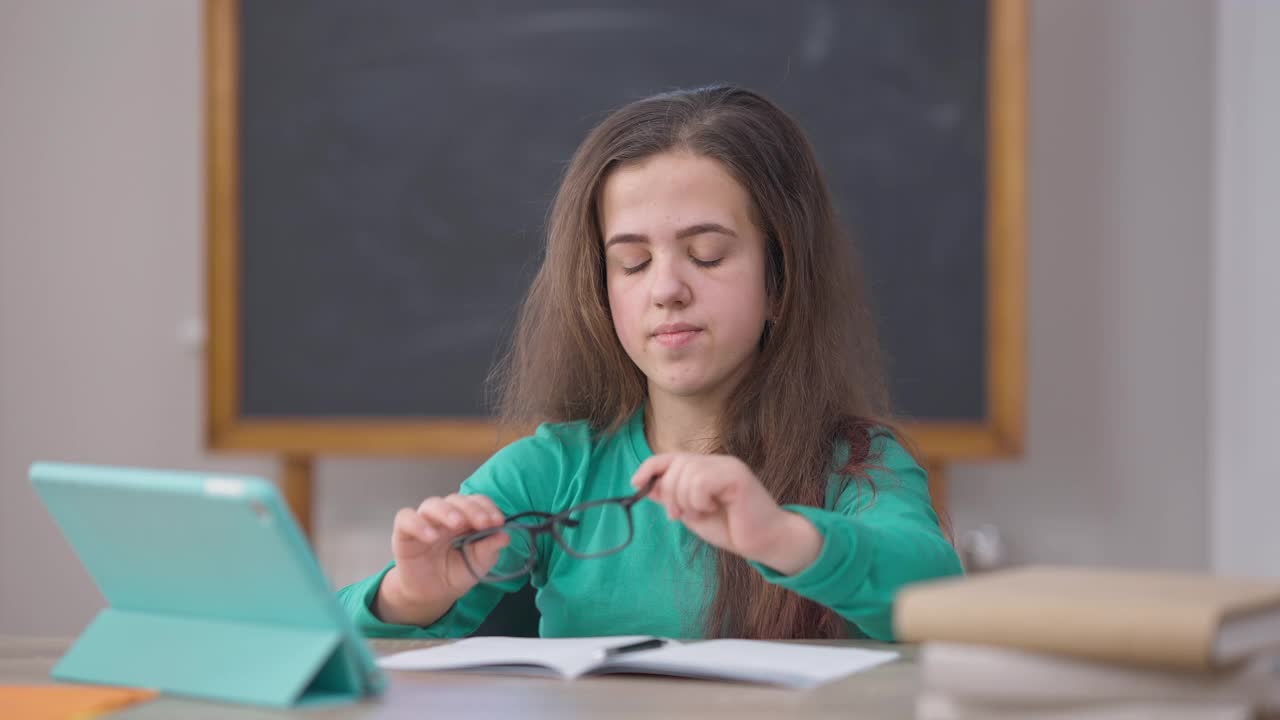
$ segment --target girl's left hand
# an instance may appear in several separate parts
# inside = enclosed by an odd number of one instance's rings
[[[785,544],[787,534],[794,531],[796,519],[808,525],[804,519],[781,508],[746,464],[734,456],[685,453],[655,455],[645,461],[633,476],[631,484],[638,489],[655,476],[659,477],[648,497],[664,506],[670,519],[682,521],[687,528],[708,543],[753,560],[765,562],[777,554],[779,544]]]

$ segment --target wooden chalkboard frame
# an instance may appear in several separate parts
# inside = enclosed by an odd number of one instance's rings
[[[497,434],[494,424],[481,420],[438,418],[406,419],[331,419],[301,418],[258,419],[241,416],[239,400],[241,395],[240,257],[238,127],[238,0],[205,0],[205,46],[207,195],[206,286],[209,340],[206,352],[206,442],[210,449],[279,453],[291,458],[295,469],[302,458],[320,454],[371,455],[485,456],[496,449]],[[904,426],[931,463],[1012,456],[1022,452],[1024,430],[1026,281],[1025,276],[1025,176],[1027,89],[1026,0],[991,0],[989,4],[988,89],[987,290],[987,419],[982,422],[907,421]]]

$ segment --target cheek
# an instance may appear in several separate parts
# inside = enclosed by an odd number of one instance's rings
[[[636,324],[635,313],[631,307],[626,293],[618,289],[616,285],[611,283],[608,288],[608,293],[611,317],[617,334],[625,347],[629,345],[632,328]]]
[[[732,334],[736,340],[747,341],[754,341],[762,330],[767,316],[767,299],[762,282],[756,283],[751,275],[745,273],[727,282],[714,293],[708,293],[709,297],[715,298],[714,314],[722,319],[723,329]]]
[[[726,335],[731,335],[734,343],[755,344],[763,330],[765,315],[753,304],[744,300],[724,308],[721,315],[726,320],[725,325]]]

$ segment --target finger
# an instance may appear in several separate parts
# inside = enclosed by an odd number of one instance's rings
[[[645,497],[650,500],[665,506],[667,501],[666,487],[663,483],[660,475],[651,477],[653,484],[650,490]]]
[[[469,545],[468,550],[473,566],[480,573],[488,572],[497,562],[503,549],[510,545],[510,536],[505,532],[497,532],[492,535]]]
[[[495,524],[492,520],[492,514],[472,497],[454,494],[446,497],[446,501],[453,509],[462,514],[468,525],[473,529],[485,529]]]
[[[419,507],[418,513],[427,520],[434,523],[445,532],[455,534],[465,528],[466,520],[460,511],[450,505],[444,498],[434,497],[426,499]]]
[[[704,475],[696,475],[688,480],[684,500],[686,509],[689,513],[700,515],[714,509],[708,501],[706,489],[707,480]]]
[[[721,493],[726,484],[722,476],[703,474],[692,483],[689,498],[690,507],[701,513],[711,513],[717,511],[723,504]]]
[[[682,499],[687,478],[688,462],[686,458],[679,456],[674,459],[660,480],[664,494],[664,504],[668,510],[668,514],[671,519],[678,519],[684,515],[685,509]]]
[[[684,473],[680,483],[680,508],[681,514],[688,515],[695,519],[704,514],[703,503],[698,500],[702,488],[707,481],[707,472],[703,468],[704,464],[695,461]]]
[[[661,476],[654,475],[638,484],[636,488],[636,495],[642,497],[647,497],[651,495],[656,487]]]
[[[647,493],[646,498],[665,506],[668,501],[667,485],[662,480],[662,476],[653,476],[651,479],[653,484],[649,492]]]
[[[479,508],[482,513],[490,518],[492,525],[497,525],[502,524],[505,520],[505,515],[499,507],[486,495],[463,495],[462,497]]]
[[[632,487],[638,489],[651,480],[653,483],[644,497],[647,499],[657,502],[661,502],[662,497],[660,485],[660,477],[650,470],[655,467],[652,457],[642,463],[632,477],[630,481]]]
[[[437,534],[423,517],[411,508],[403,508],[397,512],[393,524],[393,541],[403,539],[409,539],[427,543],[435,542],[438,538]]]
[[[664,475],[670,465],[678,455],[668,453],[654,456],[644,461],[633,475],[630,482],[632,486],[637,488],[643,485],[654,477]],[[654,490],[659,491],[659,487],[655,485]],[[660,479],[658,485],[662,485]]]

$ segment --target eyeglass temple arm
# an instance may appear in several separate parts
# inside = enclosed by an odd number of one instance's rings
[[[630,504],[634,504],[646,496],[650,493],[660,477],[659,475],[655,475],[633,494],[624,501]]]
[[[507,517],[503,520],[507,522],[527,517],[549,518],[554,516],[555,514],[541,511],[528,511]]]

